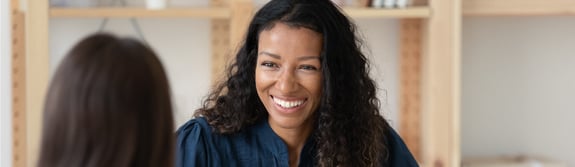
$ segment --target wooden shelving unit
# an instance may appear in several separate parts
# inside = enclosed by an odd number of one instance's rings
[[[208,8],[172,8],[160,10],[150,10],[143,8],[54,8],[50,9],[50,18],[82,18],[91,17],[100,18],[104,17],[117,18],[199,18],[222,19],[226,19],[230,18],[231,12],[231,8],[221,7],[212,7]],[[353,18],[427,18],[431,16],[431,10],[427,7],[411,7],[413,8],[399,9],[386,9],[364,8],[343,8],[348,15]]]
[[[351,18],[398,19],[407,24],[400,25],[402,29],[412,27],[407,31],[401,31],[400,43],[402,47],[401,60],[409,60],[402,63],[402,77],[405,82],[418,82],[410,87],[402,88],[401,99],[408,99],[405,105],[417,105],[417,107],[405,107],[409,112],[408,121],[414,123],[400,134],[409,137],[408,144],[414,150],[419,162],[424,166],[458,166],[460,160],[459,156],[459,130],[458,126],[459,116],[459,53],[461,6],[461,0],[427,0],[427,5],[400,9],[342,8]],[[26,111],[24,122],[26,128],[19,132],[27,134],[26,151],[23,152],[27,166],[35,166],[39,145],[42,116],[41,110],[49,77],[48,21],[52,18],[186,18],[212,19],[212,76],[218,76],[229,59],[227,51],[233,49],[241,39],[253,12],[257,9],[251,0],[210,0],[210,7],[202,8],[169,8],[161,10],[149,10],[142,8],[49,8],[48,1],[28,1],[28,9],[26,21],[28,28],[26,32],[27,52],[26,58],[29,63],[24,67],[26,72],[26,99],[24,103],[29,107],[19,109]],[[406,113],[402,107],[400,114]]]

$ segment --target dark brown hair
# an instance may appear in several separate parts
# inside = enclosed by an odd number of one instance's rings
[[[255,72],[257,57],[259,36],[262,31],[271,29],[277,23],[282,23],[295,27],[301,27],[310,29],[322,34],[323,40],[322,52],[320,58],[323,78],[321,102],[314,116],[315,128],[314,138],[317,144],[317,166],[386,166],[389,158],[386,139],[391,128],[379,112],[379,101],[376,95],[376,85],[369,75],[369,63],[366,57],[361,51],[362,41],[357,37],[355,24],[349,19],[329,0],[272,0],[260,9],[251,21],[244,40],[231,65],[227,70],[227,77],[206,99],[202,108],[197,111],[195,115],[205,117],[209,124],[219,133],[236,133],[262,119],[268,119],[268,114],[257,94],[255,83]]]
[[[168,81],[160,60],[150,48],[136,40],[128,38],[119,38],[109,34],[94,34],[77,43],[63,60],[52,78],[45,104],[42,141],[38,166],[47,167],[87,167],[164,166],[173,166],[174,156],[174,137],[172,112]]]

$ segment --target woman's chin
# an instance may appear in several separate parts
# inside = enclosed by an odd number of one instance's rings
[[[296,129],[301,128],[309,125],[306,125],[305,121],[300,119],[294,118],[276,118],[272,116],[270,116],[269,119],[270,126],[277,128],[288,129]]]

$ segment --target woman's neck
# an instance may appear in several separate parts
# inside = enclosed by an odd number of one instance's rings
[[[289,132],[291,131],[286,132],[282,135],[278,134],[286,144],[288,148],[289,158],[289,162],[290,166],[297,166],[299,162],[301,150],[302,150],[306,142],[309,135],[309,132],[312,132],[306,129],[306,131],[298,132]]]
[[[271,126],[272,130],[280,137],[287,146],[289,155],[289,162],[290,166],[297,166],[299,162],[301,150],[302,150],[307,140],[311,133],[313,128],[311,122],[307,122],[300,127],[296,128],[284,128],[275,126]]]

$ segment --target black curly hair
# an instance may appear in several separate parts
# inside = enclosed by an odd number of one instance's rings
[[[369,64],[366,57],[361,51],[362,41],[356,37],[356,26],[330,0],[272,0],[258,11],[250,23],[246,36],[237,53],[234,61],[227,69],[227,78],[214,89],[204,102],[203,107],[196,112],[194,116],[203,116],[217,133],[228,134],[238,132],[259,120],[268,118],[268,114],[264,106],[258,97],[255,84],[255,72],[257,56],[259,35],[262,31],[271,29],[276,23],[280,22],[293,27],[304,27],[322,34],[324,43],[320,57],[323,79],[320,105],[314,114],[316,134],[314,134],[317,145],[317,166],[386,166],[389,157],[386,141],[389,132],[390,126],[379,113],[379,101],[376,95],[376,85],[369,75]]]

